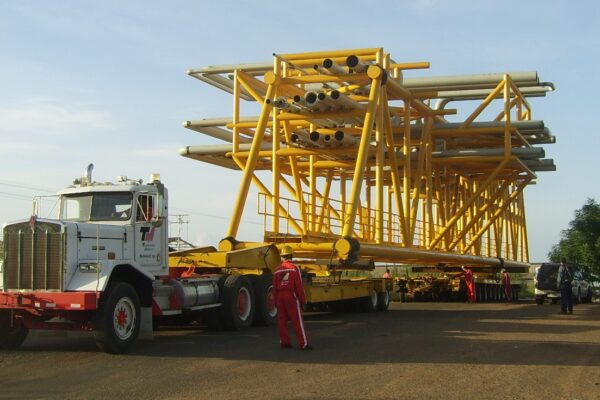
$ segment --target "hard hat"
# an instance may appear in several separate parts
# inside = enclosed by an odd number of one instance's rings
[[[293,253],[293,249],[289,246],[285,245],[281,250],[280,253],[281,256],[292,255]]]

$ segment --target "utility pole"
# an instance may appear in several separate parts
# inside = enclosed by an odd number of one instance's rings
[[[188,217],[188,215],[186,214],[176,214],[171,216],[175,218],[175,221],[171,223],[173,223],[178,225],[177,247],[178,252],[181,248],[181,229],[183,224],[189,224],[189,220],[184,217]]]

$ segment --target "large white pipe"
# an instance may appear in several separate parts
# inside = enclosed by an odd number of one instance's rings
[[[316,131],[314,131],[310,133],[310,140],[316,145],[321,146],[319,147],[331,146],[332,144],[331,135],[327,134],[321,134]]]
[[[361,63],[358,57],[354,55],[353,55],[346,57],[346,64],[353,72],[360,73],[364,72],[368,69],[369,65],[367,64]]]
[[[465,75],[404,78],[403,86],[408,89],[426,89],[437,88],[437,90],[444,90],[443,87],[453,87],[457,88],[462,87],[469,89],[479,86],[492,87],[496,85],[504,79],[504,73],[491,73],[487,74],[481,74]],[[527,72],[509,72],[507,73],[518,86],[525,83],[532,83],[528,86],[535,86],[539,85],[539,78],[537,72],[533,71]]]
[[[324,62],[322,63],[323,67],[327,69],[330,73],[335,74],[347,74],[348,72],[342,67],[336,63],[331,59],[328,58],[322,61]]]

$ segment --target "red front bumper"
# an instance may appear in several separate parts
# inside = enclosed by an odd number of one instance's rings
[[[8,292],[0,291],[0,309],[49,310],[66,310],[70,311],[85,310],[96,310],[98,306],[98,300],[101,292]]]

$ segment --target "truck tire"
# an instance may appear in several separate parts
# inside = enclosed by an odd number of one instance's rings
[[[253,276],[253,286],[255,302],[254,325],[261,326],[269,326],[277,324],[277,310],[273,290],[273,278],[272,274],[264,274],[257,276]]]
[[[225,328],[229,330],[242,330],[248,328],[252,325],[254,313],[254,299],[252,287],[250,281],[246,276],[240,275],[232,275],[227,277],[223,285],[223,289],[221,295],[221,301],[222,305],[220,314]]]
[[[140,303],[139,298],[136,292],[130,284],[123,282],[115,282],[109,284],[101,300],[100,306],[94,318],[94,336],[97,346],[102,350],[108,353],[119,354],[126,352],[134,343],[138,335],[140,328]]]
[[[388,290],[384,290],[384,291],[379,293],[378,296],[378,300],[377,309],[380,311],[387,311],[389,307],[389,305],[391,301],[391,294]]]
[[[0,349],[10,350],[19,348],[27,337],[29,330],[22,322],[20,319],[14,319],[11,325],[11,315],[9,310],[2,310],[0,313]]]
[[[373,289],[370,296],[366,297],[363,298],[362,303],[363,307],[361,308],[366,312],[372,312],[377,311],[378,307],[378,296],[377,292]]]

